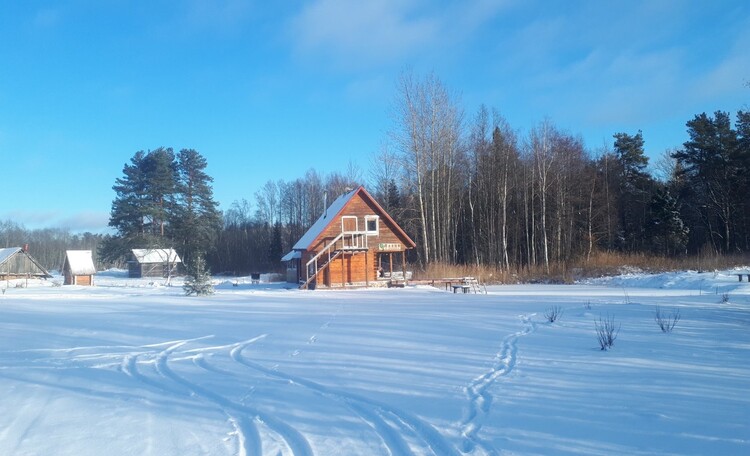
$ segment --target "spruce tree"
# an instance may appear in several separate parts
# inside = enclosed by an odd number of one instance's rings
[[[188,268],[188,273],[183,286],[184,291],[188,296],[192,295],[203,296],[214,294],[214,289],[209,271],[207,270],[205,261],[202,255],[198,255],[193,257],[192,261]]]
[[[682,219],[678,202],[665,188],[656,192],[653,197],[650,204],[650,211],[651,217],[648,227],[647,232],[651,240],[653,250],[659,254],[668,255],[673,255],[685,252],[688,239],[689,230]]]
[[[269,265],[272,269],[276,269],[280,264],[281,258],[284,253],[283,251],[282,236],[282,226],[280,222],[276,222],[273,226],[271,236],[271,242],[269,243],[268,254],[268,261]]]

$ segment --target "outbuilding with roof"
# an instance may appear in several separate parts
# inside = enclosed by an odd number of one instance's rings
[[[130,278],[151,277],[170,277],[178,274],[180,265],[182,261],[177,253],[174,249],[153,248],[151,249],[132,249],[130,258],[127,262],[129,275]]]
[[[35,259],[28,253],[28,245],[23,247],[13,247],[0,249],[0,280],[7,280],[29,278],[52,278],[51,274]]]
[[[67,250],[63,265],[62,271],[64,276],[64,285],[85,285],[90,286],[94,285],[94,276],[96,273],[91,250]]]

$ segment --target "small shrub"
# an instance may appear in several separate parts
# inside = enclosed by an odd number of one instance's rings
[[[605,351],[612,347],[619,333],[621,325],[616,325],[615,322],[614,317],[608,315],[606,319],[604,319],[600,316],[599,320],[595,322],[595,327],[599,344],[601,350]]]
[[[214,294],[214,289],[211,280],[210,273],[206,270],[205,261],[202,256],[197,256],[189,270],[188,274],[185,280],[183,287],[185,294],[189,296],[194,294],[198,296],[204,296]]]
[[[591,310],[591,303],[589,299],[584,305],[584,308],[587,310]]]
[[[721,303],[728,303],[730,298],[728,293],[723,293],[721,297]]]
[[[658,305],[656,309],[654,318],[657,324],[664,333],[670,333],[680,319],[680,313],[679,309],[675,309],[668,315],[663,313]]]
[[[548,308],[544,315],[545,315],[546,320],[551,323],[553,323],[559,319],[563,312],[562,308],[559,306],[553,306],[549,308]]]

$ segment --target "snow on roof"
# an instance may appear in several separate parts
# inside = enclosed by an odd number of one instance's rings
[[[13,247],[7,248],[0,249],[0,264],[7,262],[9,258],[18,253],[23,252],[23,248],[19,247]],[[47,270],[38,263],[28,252],[24,252],[29,261],[35,266],[44,277],[52,277]]]
[[[174,249],[132,249],[132,252],[136,260],[140,263],[162,263],[166,262],[175,263],[182,263],[180,258]]]
[[[96,274],[96,269],[93,262],[91,250],[66,250],[66,260],[72,274],[75,275],[91,275]]]
[[[10,248],[4,248],[0,249],[0,264],[4,263],[5,261],[17,252],[23,250],[19,247],[12,247]]]
[[[301,258],[301,253],[302,252],[293,250],[288,253],[282,257],[281,261],[289,261],[293,259],[296,259]]]
[[[324,213],[308,230],[298,241],[292,248],[294,250],[306,250],[314,240],[318,237],[345,206],[354,196],[361,187],[358,188],[351,191],[340,196],[328,207]]]

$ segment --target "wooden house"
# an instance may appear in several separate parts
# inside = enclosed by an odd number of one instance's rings
[[[153,277],[170,277],[178,274],[181,260],[177,253],[174,249],[155,249],[132,249],[130,258],[127,262],[129,275],[130,278]]]
[[[415,243],[409,237],[364,188],[360,187],[342,195],[334,201],[282,259],[287,262],[287,281],[301,284],[299,288],[361,286],[369,286],[375,284],[390,284],[392,279],[399,275],[403,278],[405,274],[405,251],[415,247]]]
[[[90,286],[94,285],[94,276],[96,272],[92,256],[92,250],[67,250],[63,265],[62,271],[64,276],[64,285],[85,285]]]
[[[28,246],[22,247],[13,247],[0,249],[0,280],[7,280],[27,278],[52,278],[48,271],[38,263],[28,252]]]

